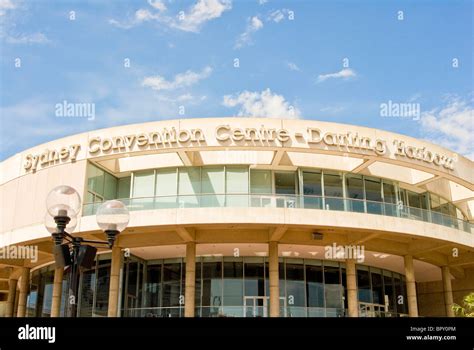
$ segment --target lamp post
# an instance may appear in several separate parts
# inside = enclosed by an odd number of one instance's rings
[[[96,216],[97,224],[105,233],[107,240],[105,241],[86,240],[80,237],[75,237],[71,235],[77,224],[77,216],[80,211],[81,204],[81,200],[79,195],[75,189],[69,186],[62,185],[54,188],[48,195],[46,200],[47,212],[45,218],[45,227],[51,233],[53,241],[55,245],[55,258],[57,253],[66,251],[60,265],[56,259],[56,265],[63,266],[71,265],[70,279],[69,283],[68,314],[69,317],[75,317],[77,313],[78,283],[79,269],[81,265],[80,256],[86,254],[86,251],[91,251],[95,255],[96,249],[89,245],[82,245],[86,243],[97,245],[105,245],[109,248],[112,248],[116,239],[117,235],[127,227],[129,220],[129,212],[123,203],[117,200],[112,200],[105,202],[98,208]],[[68,242],[63,245],[63,241]]]

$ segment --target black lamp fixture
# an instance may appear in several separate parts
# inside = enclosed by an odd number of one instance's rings
[[[125,206],[121,201],[115,200],[106,201],[97,209],[96,218],[97,224],[105,233],[107,240],[105,241],[86,240],[80,237],[75,237],[72,234],[77,224],[77,215],[79,214],[81,206],[81,197],[73,187],[62,185],[54,188],[48,195],[46,200],[47,212],[45,218],[45,227],[51,234],[55,246],[54,248],[55,258],[57,267],[71,266],[69,297],[68,315],[71,317],[76,317],[76,305],[78,290],[78,269],[82,266],[87,268],[94,259],[97,248],[83,243],[98,245],[105,245],[109,248],[112,248],[118,235],[127,227],[129,220],[129,212]],[[66,241],[65,245],[62,241]]]

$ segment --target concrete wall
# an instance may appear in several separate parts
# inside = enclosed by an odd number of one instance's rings
[[[432,317],[441,316],[446,316],[445,306],[442,281],[435,281],[431,282],[417,283],[418,304],[420,316],[434,316]],[[474,268],[465,269],[465,278],[461,279],[452,279],[453,299],[456,304],[462,305],[464,296],[474,291]]]

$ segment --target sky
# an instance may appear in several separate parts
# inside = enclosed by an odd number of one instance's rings
[[[180,118],[223,117],[235,116],[321,120],[365,126],[399,133],[427,140],[474,159],[473,1],[455,0],[387,0],[333,1],[303,0],[289,1],[267,0],[114,0],[0,0],[0,161],[32,146],[77,133],[119,125]],[[60,110],[64,106],[73,106],[88,105],[90,114],[75,111],[70,115]],[[400,114],[393,108],[409,108]]]

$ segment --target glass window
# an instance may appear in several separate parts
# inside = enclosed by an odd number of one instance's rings
[[[155,193],[154,188],[155,182],[155,178],[154,171],[147,171],[143,172],[138,172],[134,173],[133,194],[133,198],[142,197],[153,197]]]
[[[129,176],[127,177],[119,178],[118,181],[118,185],[117,196],[119,199],[126,198],[130,198],[130,191],[131,177]]]
[[[392,276],[392,272],[384,270],[383,272],[384,292],[384,303],[386,306],[387,311],[392,312],[396,312],[395,301],[395,291],[393,285]]]
[[[383,180],[383,193],[384,201],[386,204],[384,206],[384,211],[385,215],[393,216],[397,216],[397,212],[396,201],[397,203],[395,188],[394,184],[389,182],[385,180]]]
[[[308,303],[308,307],[324,307],[324,293],[323,274],[323,270],[322,266],[312,265],[306,264],[306,283]]]
[[[41,275],[43,291],[43,302],[41,312],[41,317],[50,317],[51,315],[52,294],[53,290],[54,275],[54,271],[44,271]]]
[[[202,262],[202,306],[210,306],[217,307],[222,306],[222,261],[216,262]]]
[[[380,269],[372,268],[371,269],[371,275],[372,289],[373,303],[378,304],[380,304],[384,305],[383,284],[382,280],[381,271]]]
[[[322,201],[321,197],[322,195],[321,172],[303,172],[303,193],[305,197],[304,200],[304,207],[312,209],[322,209]]]
[[[440,205],[440,197],[434,194],[430,193],[430,204],[431,210],[436,211],[440,211],[439,207]]]
[[[276,194],[287,195],[292,195],[296,194],[296,177],[295,173],[291,172],[276,172],[275,175],[275,192]]]
[[[219,207],[224,206],[224,202],[225,198],[224,194],[225,192],[225,188],[224,167],[203,167],[202,170],[202,192],[203,194],[201,204],[204,207]]]
[[[419,194],[411,191],[407,191],[408,199],[408,204],[410,207],[417,208],[422,208],[421,203],[421,199]]]
[[[253,263],[255,262],[248,263],[246,262],[244,266],[245,284],[245,296],[265,296],[264,271],[263,258],[260,263]]]
[[[181,306],[180,302],[180,298],[182,291],[181,285],[182,283],[182,268],[181,263],[164,263],[163,266],[163,299],[162,303],[163,307],[168,308],[164,310],[164,316],[179,316],[180,312],[177,308]]]
[[[351,175],[347,174],[345,178],[346,180],[346,184],[347,198],[349,198],[348,205],[350,211],[359,212],[365,212],[364,195],[364,186],[362,176],[355,175]]]
[[[88,170],[87,168],[88,180],[87,178],[88,189],[98,194],[102,195],[104,192],[104,171],[101,169],[89,163],[88,164]]]
[[[343,196],[343,184],[342,180],[343,178],[342,174],[325,172],[324,175],[324,185],[325,207],[328,210],[344,210],[344,202],[342,198]]]
[[[404,291],[405,289],[402,281],[399,274],[394,273],[393,276],[393,281],[395,289],[396,303],[397,312],[400,313],[406,313],[407,307],[407,303],[406,296]]]
[[[179,185],[178,192],[180,196],[179,199],[179,207],[198,207],[200,198],[201,188],[201,169],[198,167],[190,167],[188,168],[179,168]]]
[[[176,206],[178,185],[177,172],[177,168],[169,168],[167,169],[160,169],[156,171],[156,197],[155,204],[157,208],[175,208]]]
[[[360,302],[363,302],[372,303],[371,292],[370,281],[370,277],[368,269],[366,266],[358,266],[357,269],[357,278],[358,294],[358,298]]]
[[[365,178],[364,180],[366,197],[367,203],[366,202],[367,208],[367,212],[374,214],[382,214],[382,204],[376,202],[382,202],[382,190],[381,183],[380,179],[371,179]]]
[[[304,265],[301,260],[301,263],[291,264],[293,263],[286,263],[286,288],[287,304],[291,309],[291,306],[301,307],[306,306],[305,293]]]
[[[146,278],[146,282],[144,287],[145,291],[144,300],[144,308],[154,308],[161,307],[161,279],[162,267],[161,263],[156,265],[155,264],[147,266]],[[147,311],[152,314],[159,314],[158,312],[153,310]]]
[[[272,194],[272,188],[271,171],[267,170],[251,170],[250,174],[250,178],[251,194]]]
[[[278,172],[274,174],[275,176],[275,193],[278,195],[283,195],[286,197],[277,197],[276,202],[277,207],[288,207],[292,208],[296,207],[296,197],[293,196],[296,194],[296,173],[283,172],[279,173]]]
[[[93,305],[94,295],[96,282],[96,278],[95,269],[82,272],[81,277],[81,284],[79,301],[80,305],[79,310],[79,317],[92,317]]]
[[[156,171],[156,196],[175,196],[177,193],[177,168],[169,168],[167,169],[160,169]]]
[[[104,189],[104,197],[106,200],[115,199],[117,194],[117,179],[113,176],[107,173],[105,173],[104,182],[105,180]]]
[[[247,167],[243,168],[233,167],[226,167],[226,206],[247,206],[248,202],[248,197],[244,195],[249,193],[249,180],[248,169]]]
[[[37,307],[38,291],[40,280],[39,271],[35,271],[32,273],[30,285],[30,290],[27,301],[27,316],[30,317],[36,317],[38,316],[36,311]]]
[[[97,271],[97,280],[96,297],[94,311],[94,316],[99,316],[106,317],[108,313],[108,299],[109,295],[110,275],[110,264],[106,264],[100,266]]]
[[[224,296],[224,306],[243,306],[243,263],[242,261],[235,261],[233,262],[224,262],[224,278],[223,282]]]
[[[340,276],[339,264],[335,262],[325,261],[324,264],[325,294],[327,316],[333,317],[342,316],[343,310],[342,295],[343,297],[343,287],[341,283]]]

